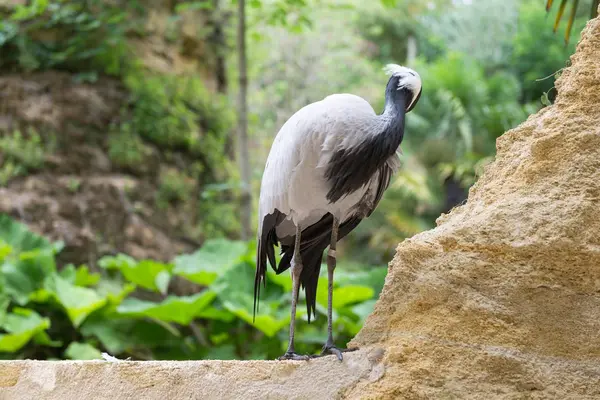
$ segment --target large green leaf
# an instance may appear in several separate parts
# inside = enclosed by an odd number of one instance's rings
[[[290,322],[290,315],[285,316],[278,312],[277,315],[284,318],[278,318],[274,315],[269,315],[266,313],[257,314],[255,318],[254,318],[252,313],[248,311],[245,307],[240,306],[240,304],[232,301],[224,301],[222,305],[232,313],[249,324],[252,324],[268,336],[271,337],[275,336],[279,331],[287,326]],[[301,309],[298,309],[298,315],[303,315]]]
[[[12,313],[8,314],[5,318],[1,327],[8,333],[0,335],[0,352],[8,352],[13,353],[17,351],[27,344],[37,333],[42,332],[50,327],[50,320],[47,318],[43,318],[33,310],[20,308],[14,308]]]
[[[12,247],[1,239],[0,240],[0,263],[2,263],[7,256],[13,251]]]
[[[46,331],[40,331],[34,335],[33,339],[35,343],[35,344],[43,346],[54,347],[62,347],[63,343],[62,341],[58,340],[54,340],[50,337]]]
[[[376,300],[368,300],[363,302],[352,307],[352,312],[356,315],[358,316],[360,321],[365,321],[366,319],[372,312],[376,303]]]
[[[46,276],[43,265],[31,259],[21,260],[14,260],[6,261],[0,267],[0,279],[2,282],[0,285],[7,294],[13,298],[16,303],[22,306],[26,304],[31,294],[40,288]]]
[[[380,267],[373,267],[369,266],[367,267],[363,267],[358,270],[349,270],[342,268],[336,269],[334,276],[335,285],[341,287],[349,285],[355,285],[368,286],[375,290],[374,295],[378,296],[383,287],[388,270],[386,266]]]
[[[82,286],[86,287],[96,285],[100,281],[101,277],[99,273],[91,273],[87,265],[82,265],[77,269],[73,264],[68,264],[67,266],[63,267],[59,273],[60,276],[71,283],[77,286]]]
[[[270,267],[267,271],[267,278],[269,282],[272,282],[282,287],[285,292],[292,292],[293,283],[289,271],[284,272],[280,274],[276,274]]]
[[[357,285],[349,285],[333,289],[333,309],[339,309],[349,304],[358,303],[372,298],[374,294],[374,290],[370,287]],[[327,283],[325,279],[319,279],[319,286],[317,290],[317,302],[324,307],[327,307],[328,298]]]
[[[197,318],[203,319],[218,320],[226,322],[231,322],[236,318],[230,311],[212,306],[211,306],[201,311],[197,314]]]
[[[170,279],[170,271],[173,267],[169,264],[165,264],[151,260],[146,260],[138,261],[124,254],[120,254],[114,257],[110,256],[103,257],[98,264],[105,269],[118,269],[128,281],[147,289],[159,292],[165,294],[167,290]]]
[[[110,354],[120,354],[138,349],[143,350],[151,349],[158,346],[166,347],[173,346],[175,342],[181,341],[181,336],[178,332],[174,334],[173,329],[167,329],[162,325],[148,321],[136,319],[127,319],[112,315],[107,317],[95,315],[84,322],[81,328],[81,332],[86,338],[93,337],[99,340]]]
[[[64,353],[65,357],[72,360],[87,360],[102,359],[102,353],[96,348],[90,344],[87,343],[71,342],[67,348]]]
[[[65,309],[69,318],[75,327],[79,326],[89,314],[103,307],[107,302],[107,298],[99,295],[95,290],[87,288],[76,286],[61,277],[57,274],[53,274],[47,278],[44,284],[46,292]]]
[[[241,262],[229,269],[215,281],[211,287],[217,294],[223,307],[239,318],[254,326],[270,337],[274,335],[290,323],[289,308],[281,305],[289,305],[287,300],[289,295],[283,291],[279,285],[269,285],[265,288],[261,288],[261,297],[259,309],[254,319],[253,313],[254,301],[253,297],[254,267],[246,262]],[[304,307],[298,307],[297,313],[299,317],[305,314]]]
[[[202,292],[191,296],[169,296],[163,301],[158,303],[132,298],[125,299],[117,308],[117,312],[123,316],[138,317],[147,317],[166,322],[175,322],[183,325],[187,325],[212,303],[216,296],[215,292],[208,290]]]
[[[201,285],[207,286],[214,282],[217,277],[225,272],[238,263],[248,250],[248,244],[241,241],[232,241],[224,239],[216,239],[206,241],[201,249],[192,254],[179,256],[175,258],[175,265],[173,273],[181,276],[191,281]]]
[[[0,240],[1,240],[12,247],[15,253],[19,253],[33,250],[44,249],[52,249],[53,247],[50,242],[43,237],[30,232],[26,225],[17,222],[5,214],[0,214]]]
[[[29,231],[26,226],[13,220],[5,214],[0,214],[0,241],[3,245],[2,263],[0,265],[0,288],[18,304],[23,306],[27,303],[31,294],[40,288],[46,276],[56,271],[54,255],[61,247],[60,243],[52,244],[42,237]],[[8,245],[11,249],[8,253]]]
[[[5,320],[7,313],[8,308],[10,304],[10,299],[7,295],[0,293],[0,326],[2,326]]]

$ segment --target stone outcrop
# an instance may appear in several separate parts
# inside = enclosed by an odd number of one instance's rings
[[[63,71],[9,72],[3,70],[0,79],[0,138],[11,136],[17,131],[27,138],[30,127],[39,133],[46,148],[42,165],[2,182],[2,170],[7,158],[0,150],[0,211],[28,225],[31,230],[50,239],[63,241],[66,247],[59,255],[59,264],[88,264],[93,268],[101,255],[123,252],[139,259],[147,258],[170,262],[176,255],[197,249],[205,238],[200,232],[196,193],[200,191],[193,181],[189,186],[193,195],[178,204],[157,207],[156,200],[161,184],[161,174],[178,173],[186,178],[186,168],[198,160],[204,171],[201,178],[209,183],[214,181],[209,163],[177,149],[168,154],[151,143],[143,146],[141,160],[123,166],[111,159],[109,135],[124,121],[123,111],[131,107],[130,94],[120,78],[99,75],[93,82],[82,81],[74,72]],[[178,24],[173,23],[174,9],[178,2],[163,0],[144,1],[145,18],[129,13],[129,18],[137,18],[125,37],[133,56],[145,69],[162,76],[191,74],[200,78],[210,94],[219,88],[219,71],[216,65],[218,57],[216,49],[220,45],[213,36],[217,17],[205,10],[189,10],[178,14]],[[24,0],[0,1],[0,21],[15,7],[31,3]],[[131,145],[121,144],[120,153],[131,153]],[[42,29],[39,37],[57,39]],[[71,32],[56,34],[59,38]]]
[[[360,334],[349,345],[362,348],[346,355],[341,365],[333,356],[307,362],[231,362],[213,361],[191,362],[12,362],[0,363],[0,397],[8,399],[127,398],[243,398],[278,399],[299,398],[422,399],[426,398],[495,399],[537,398],[578,399],[600,399],[600,18],[589,22],[570,67],[564,70],[556,85],[559,94],[555,104],[546,108],[500,138],[497,143],[497,158],[470,192],[468,203],[439,218],[438,227],[402,242],[397,249],[382,295]]]

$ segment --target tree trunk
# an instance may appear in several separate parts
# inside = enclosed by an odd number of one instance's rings
[[[229,13],[221,8],[221,0],[213,0],[212,22],[213,26],[213,30],[210,39],[210,41],[214,47],[215,57],[215,67],[217,90],[219,93],[226,94],[228,90],[227,65],[227,60],[226,55],[228,51],[228,45],[224,27],[228,26],[229,22]],[[236,132],[232,131],[227,137],[224,147],[225,154],[229,160],[235,160],[236,156],[235,141]]]
[[[247,130],[247,72],[246,46],[245,11],[245,0],[238,0],[238,18],[237,37],[239,80],[238,111],[238,159],[242,186],[241,207],[242,239],[247,240],[251,237],[251,220],[252,210],[249,156]]]
[[[221,93],[226,93],[228,85],[226,70],[226,58],[225,56],[227,47],[227,43],[224,30],[224,27],[227,23],[223,10],[221,8],[220,0],[213,0],[213,14],[215,18],[211,40],[216,46],[216,57],[215,68],[217,84],[217,91]]]
[[[415,36],[411,34],[408,38],[407,41],[407,60],[406,62],[408,66],[414,66],[414,63],[417,56],[417,42]]]

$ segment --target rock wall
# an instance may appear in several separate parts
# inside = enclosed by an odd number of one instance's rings
[[[556,102],[498,140],[498,157],[472,189],[467,203],[439,219],[438,227],[400,243],[377,307],[351,345],[362,349],[346,355],[342,365],[333,356],[306,362],[232,362],[210,361],[181,363],[99,362],[0,362],[0,398],[14,399],[37,398],[55,399],[78,398],[143,399],[190,398],[317,399],[336,398],[363,399],[530,399],[600,399],[600,107],[600,18],[589,22],[570,67],[564,70],[556,85],[559,93]]]
[[[59,264],[86,263],[93,267],[101,255],[123,252],[137,258],[147,258],[169,261],[176,255],[196,249],[204,239],[197,228],[199,183],[193,181],[189,186],[193,195],[177,204],[157,207],[157,193],[161,184],[161,175],[175,171],[184,175],[189,165],[197,161],[207,170],[212,167],[205,161],[179,150],[167,153],[153,144],[144,145],[144,159],[133,167],[117,165],[110,157],[110,134],[122,121],[122,111],[131,107],[131,98],[120,77],[99,76],[95,82],[82,82],[74,71],[9,72],[2,70],[0,74],[0,140],[20,130],[26,138],[30,128],[35,128],[47,147],[53,147],[44,154],[43,165],[3,182],[0,175],[0,211],[28,225],[32,230],[53,240],[63,240],[66,246],[59,256]],[[210,33],[216,23],[207,11],[183,12],[175,25],[172,11],[178,2],[168,0],[152,0],[145,3],[145,18],[136,16],[137,32],[127,32],[127,41],[136,60],[147,70],[161,75],[190,74],[201,77],[210,94],[217,90],[219,72],[215,65],[217,43],[212,43]],[[13,6],[27,4],[25,0],[0,2],[0,13],[6,16]],[[7,158],[0,149],[0,167],[4,167]],[[129,151],[124,144],[121,151]]]
[[[467,204],[439,218],[437,228],[407,240],[399,246],[377,306],[352,344],[361,347],[377,346],[385,349],[386,378],[369,387],[383,397],[450,396],[484,398],[491,393],[508,396],[566,397],[600,396],[600,107],[600,19],[588,23],[576,53],[556,84],[559,95],[554,105],[544,109],[498,139],[496,160],[471,190]]]

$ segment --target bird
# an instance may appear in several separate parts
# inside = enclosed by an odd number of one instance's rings
[[[254,316],[258,310],[261,287],[266,285],[267,261],[278,275],[290,268],[292,280],[292,299],[288,349],[278,360],[308,360],[310,356],[296,354],[294,342],[296,311],[300,286],[305,290],[308,322],[315,313],[317,287],[324,250],[329,246],[327,255],[328,295],[327,321],[328,337],[320,356],[334,354],[342,362],[342,352],[351,350],[337,348],[333,340],[332,323],[333,277],[337,262],[336,243],[357,227],[362,220],[371,215],[389,185],[391,177],[399,168],[399,147],[403,139],[405,129],[405,115],[415,107],[421,95],[422,85],[420,75],[413,69],[395,64],[388,64],[384,69],[389,77],[385,90],[385,103],[383,111],[378,115],[367,101],[356,95],[346,93],[330,95],[319,101],[304,106],[287,120],[276,135],[268,155],[260,187],[256,264],[254,287]],[[281,245],[281,259],[277,265],[275,247]]]

